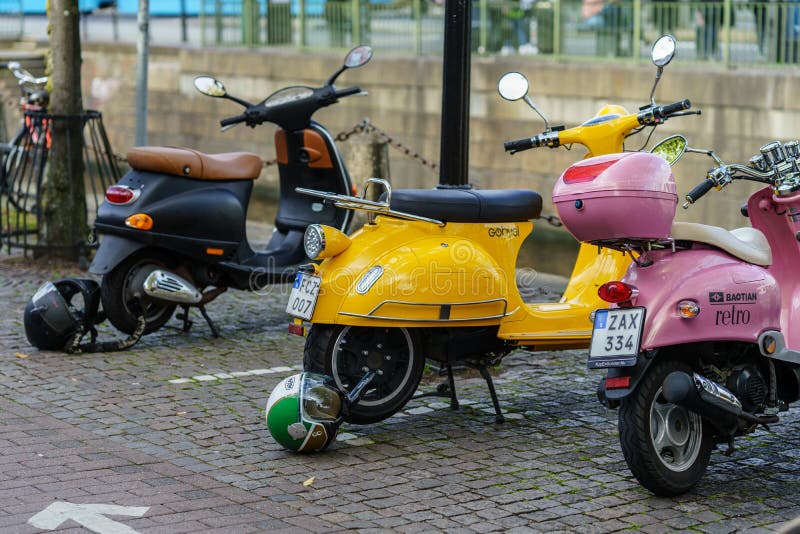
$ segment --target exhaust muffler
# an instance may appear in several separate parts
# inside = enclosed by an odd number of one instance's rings
[[[778,418],[774,416],[757,416],[743,410],[741,402],[734,394],[724,387],[696,373],[690,375],[684,372],[678,371],[669,374],[665,379],[662,386],[662,393],[667,402],[682,406],[706,418],[719,429],[732,434],[736,429],[740,421],[758,424],[764,424],[777,422]]]
[[[145,293],[151,297],[181,304],[198,304],[202,299],[203,295],[194,285],[181,277],[173,273],[159,269],[155,269],[145,279],[142,286]]]

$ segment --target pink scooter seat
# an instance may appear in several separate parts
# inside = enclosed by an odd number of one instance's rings
[[[671,229],[671,236],[674,240],[698,242],[714,246],[721,249],[737,258],[752,264],[763,266],[768,266],[772,264],[772,258],[771,249],[767,240],[763,233],[759,230],[749,227],[738,228],[731,231],[726,230],[720,227],[695,223],[679,222],[674,222]]]

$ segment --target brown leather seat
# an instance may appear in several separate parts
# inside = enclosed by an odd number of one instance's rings
[[[138,170],[162,173],[204,180],[235,180],[258,179],[262,169],[262,160],[258,155],[246,152],[239,152],[216,154],[206,154],[192,149],[173,147],[134,147],[127,154],[127,160],[131,167]]]

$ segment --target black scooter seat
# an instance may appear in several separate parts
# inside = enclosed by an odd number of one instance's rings
[[[421,189],[399,189],[392,191],[390,206],[392,210],[398,211],[447,222],[473,222],[478,223],[491,222],[520,222],[539,218],[542,206],[542,198],[537,192],[526,190]]]

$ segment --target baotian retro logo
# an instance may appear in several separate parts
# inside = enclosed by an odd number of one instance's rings
[[[724,301],[724,293],[722,292],[710,292],[709,295],[709,302],[712,304],[723,303]]]

